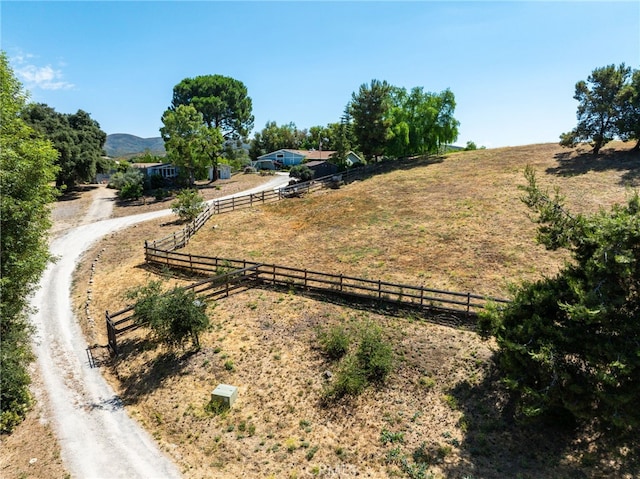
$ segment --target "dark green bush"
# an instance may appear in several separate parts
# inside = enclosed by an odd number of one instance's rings
[[[321,347],[324,352],[330,359],[335,360],[342,358],[348,351],[351,341],[347,332],[342,325],[332,326],[329,330],[321,330],[318,334],[318,339]]]
[[[393,352],[391,347],[385,340],[382,334],[382,330],[378,325],[368,322],[362,325],[360,335],[360,341],[356,353],[356,357],[360,367],[369,381],[383,382],[393,369]]]
[[[199,348],[199,333],[205,331],[210,328],[210,322],[206,312],[207,305],[203,299],[197,297],[193,291],[176,287],[168,291],[164,291],[160,282],[152,281],[146,285],[132,290],[127,293],[127,298],[137,300],[134,307],[135,315],[135,321],[139,324],[148,326],[159,340],[172,346],[181,345],[190,338],[195,348]]]

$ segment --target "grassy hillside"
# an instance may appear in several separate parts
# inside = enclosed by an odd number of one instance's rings
[[[142,154],[148,151],[152,154],[157,155],[166,155],[163,139],[159,137],[149,138],[141,138],[133,135],[125,134],[111,134],[107,136],[104,148],[108,156],[114,158],[129,157],[138,154]]]
[[[349,304],[324,303],[296,293],[254,289],[219,301],[210,311],[215,328],[201,338],[202,349],[196,353],[170,351],[152,344],[142,330],[128,337],[123,346],[125,353],[105,373],[118,391],[130,413],[144,425],[182,468],[186,477],[471,477],[476,478],[635,477],[638,473],[638,444],[611,445],[587,432],[561,428],[557,423],[534,426],[513,424],[508,413],[509,406],[491,359],[494,343],[481,341],[473,332],[460,331],[418,320],[351,308]],[[567,258],[560,253],[549,253],[535,243],[535,228],[519,198],[525,164],[537,169],[540,184],[562,189],[570,210],[588,212],[626,200],[629,185],[640,185],[640,161],[617,143],[597,157],[547,144],[513,148],[460,152],[442,158],[404,163],[395,171],[346,186],[214,218],[194,237],[186,252],[299,266],[319,270],[508,297],[508,283],[554,274]],[[143,267],[142,240],[162,237],[177,227],[164,219],[110,235],[89,252],[76,278],[75,303],[82,318],[91,262],[99,256],[93,280],[91,314],[95,319],[124,305],[123,291],[157,277]],[[386,385],[371,387],[358,397],[327,404],[321,398],[331,382],[326,371],[336,374],[341,365],[328,360],[318,348],[317,330],[341,323],[351,335],[370,321],[380,325],[395,354],[395,369]],[[211,391],[220,383],[237,385],[241,394],[229,413],[215,416],[206,410]],[[83,321],[90,343],[107,344],[101,319]]]

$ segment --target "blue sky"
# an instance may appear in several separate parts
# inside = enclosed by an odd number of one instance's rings
[[[236,78],[247,86],[255,117],[254,132],[262,129],[267,121],[294,122],[300,129],[338,121],[354,90],[375,78],[408,89],[418,85],[436,93],[450,87],[457,100],[455,117],[461,122],[458,144],[474,141],[479,146],[493,147],[558,141],[559,134],[574,128],[577,102],[573,98],[575,82],[586,79],[594,68],[623,62],[634,68],[640,68],[640,2],[457,2],[414,1],[410,2],[273,2],[152,1],[136,2],[1,1],[1,48],[8,54],[12,67],[34,101],[45,103],[63,113],[87,110],[106,133],[128,133],[143,137],[158,137],[162,114],[170,104],[173,86],[185,78],[215,73]]]

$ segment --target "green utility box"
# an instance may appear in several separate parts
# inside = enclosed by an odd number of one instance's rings
[[[215,389],[212,393],[211,400],[220,404],[221,405],[229,408],[232,407],[237,398],[238,394],[238,388],[232,385],[220,384]]]

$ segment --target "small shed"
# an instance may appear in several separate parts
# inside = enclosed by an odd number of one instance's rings
[[[338,166],[327,161],[310,161],[304,164],[314,172],[314,178],[320,178],[326,176],[332,175],[338,172]]]
[[[231,166],[226,164],[217,164],[217,174],[218,172],[217,179],[231,179]],[[208,177],[209,181],[214,181],[214,167],[210,166],[208,169]]]

